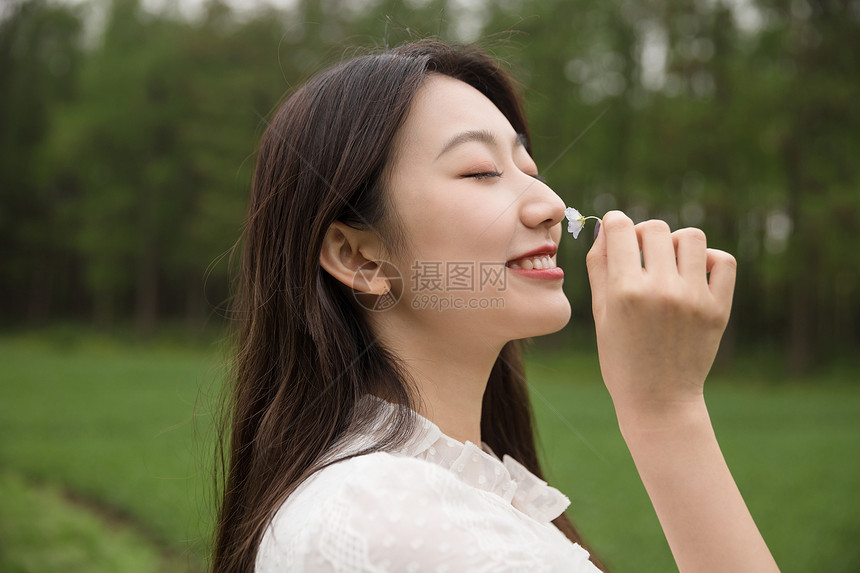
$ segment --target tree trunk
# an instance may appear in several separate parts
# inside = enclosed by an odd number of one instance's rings
[[[28,295],[27,321],[30,326],[41,326],[47,323],[49,318],[52,289],[53,275],[50,262],[43,259],[35,261],[32,275],[31,284]]]
[[[96,330],[103,331],[107,331],[112,327],[114,319],[114,291],[111,289],[100,289],[94,291],[93,302],[93,325]]]
[[[199,338],[206,323],[206,315],[207,309],[205,287],[203,283],[195,273],[190,273],[186,285],[186,326],[189,333],[195,338]]]
[[[787,143],[784,153],[788,192],[788,213],[794,229],[789,239],[789,244],[784,256],[788,257],[789,270],[784,277],[788,281],[789,293],[788,326],[786,350],[786,363],[788,374],[795,377],[806,373],[812,364],[817,331],[817,325],[813,315],[815,302],[816,254],[811,250],[816,237],[809,237],[810,231],[803,217],[803,199],[804,187],[808,184],[803,175],[804,166],[802,145],[798,140],[798,134],[807,133],[804,115],[800,114],[795,123],[793,133]]]
[[[158,260],[155,245],[150,243],[143,252],[139,262],[137,279],[135,315],[136,333],[141,338],[149,338],[155,334],[157,322],[158,287]]]

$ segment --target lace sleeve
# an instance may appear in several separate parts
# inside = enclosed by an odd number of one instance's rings
[[[296,491],[279,511],[265,535],[257,556],[256,573],[295,572],[368,572],[401,571],[411,572],[556,571],[590,572],[597,571],[589,561],[587,552],[569,541],[551,524],[535,521],[492,493],[473,488],[438,466],[425,461],[376,452],[327,467],[306,487]]]

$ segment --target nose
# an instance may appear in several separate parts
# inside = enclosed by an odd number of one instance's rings
[[[520,212],[521,219],[526,226],[531,227],[545,226],[549,229],[564,219],[565,203],[551,188],[542,181],[532,178],[528,188],[522,197]]]

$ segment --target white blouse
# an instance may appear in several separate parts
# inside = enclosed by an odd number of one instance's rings
[[[569,498],[545,483],[508,455],[500,460],[486,444],[461,443],[443,434],[435,424],[413,412],[417,419],[417,431],[398,452],[374,452],[325,466],[301,484],[279,508],[263,536],[256,558],[255,573],[314,572],[550,572],[599,573],[583,548],[567,539],[551,522],[569,506]],[[374,432],[353,435],[331,453],[338,456],[372,445]],[[398,406],[373,398],[381,403],[383,413],[376,425],[377,432]]]

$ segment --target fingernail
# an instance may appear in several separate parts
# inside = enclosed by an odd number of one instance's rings
[[[597,221],[595,225],[594,235],[594,239],[596,240],[600,229],[601,223],[600,221]]]

